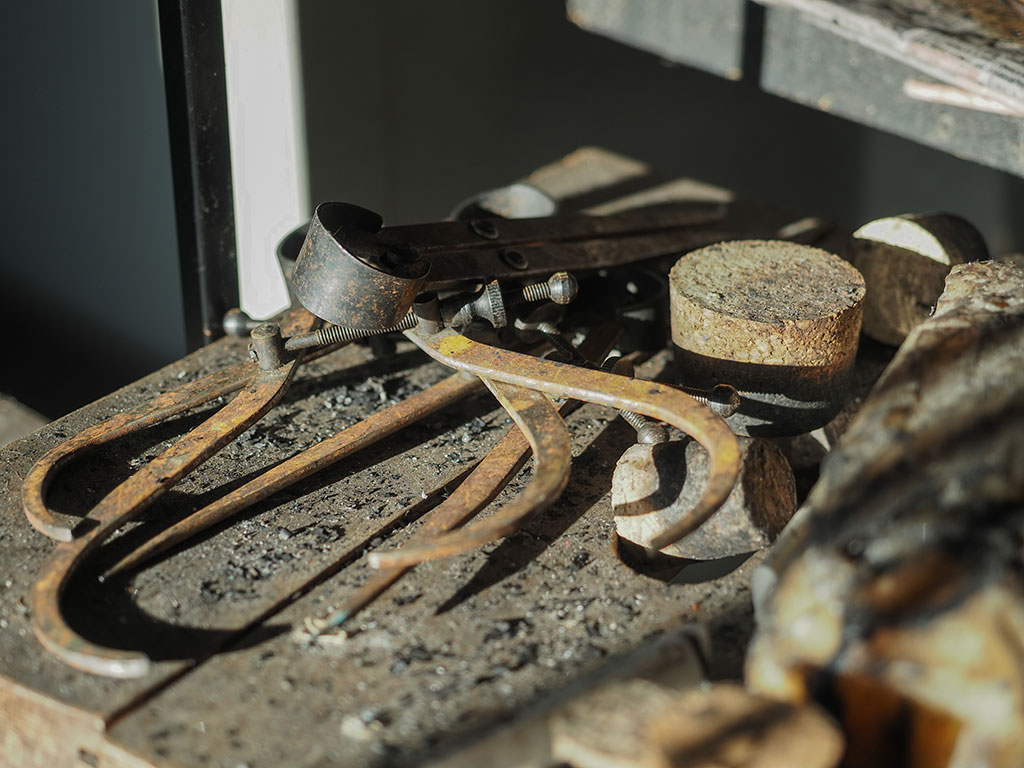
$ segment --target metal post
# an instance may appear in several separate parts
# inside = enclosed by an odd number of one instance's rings
[[[187,343],[192,350],[223,335],[222,318],[227,310],[239,304],[236,246],[221,4],[218,0],[158,0],[159,23],[169,127]]]

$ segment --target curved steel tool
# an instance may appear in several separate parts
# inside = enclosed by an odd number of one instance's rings
[[[100,446],[163,421],[190,409],[242,388],[252,377],[256,366],[247,362],[234,365],[145,402],[126,412],[117,414],[86,429],[58,445],[38,460],[26,476],[22,490],[22,502],[27,519],[36,530],[58,541],[71,541],[74,535],[71,527],[59,520],[46,504],[45,497],[50,484],[57,471],[73,457],[82,451]]]
[[[107,571],[104,578],[138,567],[164,551],[285,488],[434,413],[480,388],[483,383],[477,378],[457,373],[418,393],[351,426],[269,469],[261,475],[180,521],[130,553]]]
[[[412,538],[412,546],[428,545],[439,536],[463,524],[492,502],[498,494],[525,464],[532,446],[518,425],[513,425],[448,498],[427,514],[420,528]],[[410,563],[384,568],[370,581],[354,593],[325,621],[307,620],[307,624],[316,628],[314,638],[327,630],[341,625],[381,594],[417,563]],[[574,352],[582,360],[603,357],[621,331],[617,325],[606,325],[589,331]],[[513,532],[518,524],[540,508],[521,506],[511,511],[507,508],[501,512],[508,525],[496,526],[489,521],[475,538],[482,544]],[[524,394],[519,390],[514,400],[502,400],[503,406],[517,408],[520,418],[534,419],[540,411],[516,406],[519,401],[533,400],[533,396]],[[566,451],[540,459],[552,467],[571,462],[571,451]],[[569,399],[558,408],[557,414],[563,418],[581,403]],[[541,433],[550,417],[532,421],[530,429],[535,435]],[[495,388],[506,386],[485,381],[496,395]],[[566,429],[561,422],[554,430],[560,434]],[[372,553],[368,555],[373,565],[376,554]],[[551,503],[541,495],[541,504]],[[551,491],[555,495],[561,491]]]
[[[492,538],[513,532],[517,523],[533,513],[541,511],[558,497],[568,478],[571,456],[568,432],[553,404],[543,394],[508,385],[485,382],[513,418],[517,422],[445,501],[429,512],[413,538],[413,546],[420,544],[428,546],[440,536],[465,522],[491,503],[523,466],[533,445],[537,471],[526,493],[500,511],[510,525],[502,527],[488,526],[488,533],[497,532]],[[382,593],[415,565],[418,561],[389,565],[347,599],[343,605],[318,627],[314,637],[345,622]],[[378,567],[374,560],[376,553],[370,553],[370,566]]]
[[[568,432],[559,412],[547,396],[534,390],[485,379],[488,386],[528,440],[534,456],[534,472],[526,489],[491,517],[457,533],[437,535],[423,544],[405,547],[395,552],[369,554],[369,565],[376,568],[406,568],[427,560],[443,558],[482,546],[493,540],[513,533],[526,519],[545,510],[558,499],[567,484],[571,465],[571,446]]]
[[[634,412],[660,420],[678,428],[698,441],[709,453],[709,475],[704,492],[688,515],[651,542],[651,549],[660,549],[691,533],[722,505],[731,491],[738,477],[739,451],[736,438],[723,420],[688,394],[663,384],[629,378],[611,373],[545,360],[479,343],[449,329],[430,336],[422,336],[412,330],[405,334],[431,356],[448,366],[488,379],[542,392]],[[448,535],[446,546],[470,547],[469,534],[459,532]],[[394,557],[381,555],[377,562],[382,567],[399,563],[396,552]],[[420,559],[428,554],[422,551],[414,554]],[[436,539],[431,546],[439,545]]]
[[[38,460],[26,476],[22,488],[22,502],[26,518],[36,530],[58,541],[71,541],[75,534],[73,528],[59,519],[46,504],[46,493],[57,471],[79,453],[108,443],[166,420],[219,397],[238,391],[254,380],[258,367],[250,361],[231,366],[149,400],[124,413],[116,414],[57,445]],[[320,320],[304,310],[291,310],[283,319],[282,328],[290,333],[305,333],[320,324]],[[306,362],[334,350],[336,346],[305,354],[298,362]]]
[[[252,382],[229,403],[110,492],[92,511],[89,518],[95,525],[79,538],[59,545],[42,570],[32,592],[33,628],[41,643],[65,663],[88,672],[116,677],[135,677],[146,673],[150,662],[145,655],[98,646],[79,636],[66,622],[61,610],[61,597],[72,576],[86,557],[123,524],[134,519],[179,480],[261,418],[282,396],[298,365],[296,360],[269,371],[259,371]]]

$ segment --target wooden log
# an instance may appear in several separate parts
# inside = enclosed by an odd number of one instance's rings
[[[741,408],[728,421],[738,433],[754,435],[790,435],[803,433],[826,424],[841,407],[857,349],[864,284],[859,272],[838,257],[810,246],[778,241],[746,240],[715,244],[695,251],[678,260],[670,274],[671,327],[684,383],[706,388],[724,382],[741,391]]]
[[[929,317],[943,288],[945,278],[953,265],[987,259],[988,251],[983,237],[974,226],[961,217],[943,213],[907,214],[873,220],[855,231],[846,256],[864,276],[866,287],[863,315],[863,333],[878,341],[897,347],[912,329]]]
[[[740,475],[735,487],[723,506],[699,529],[682,540],[660,550],[662,554],[700,560],[710,560],[763,549],[769,546],[796,510],[796,489],[792,470],[779,448],[763,438],[740,438]],[[706,482],[708,459],[706,451],[694,441],[672,441],[653,445],[638,444],[630,447],[617,463],[612,483],[612,505],[619,537],[644,547],[666,529],[672,527],[694,506]]]
[[[946,765],[955,753],[958,765],[1017,766],[1024,751],[1024,586],[1020,570],[1020,540],[1024,527],[1024,269],[1009,263],[984,262],[952,267],[934,315],[913,330],[824,465],[822,477],[753,580],[760,624],[748,655],[747,682],[756,690],[790,700],[804,700],[813,691],[830,699],[849,734],[848,765]]]
[[[794,706],[751,694],[738,685],[725,683],[679,692],[652,681],[632,680],[607,686],[572,703],[552,718],[552,755],[558,760],[578,768],[823,768],[835,767],[843,754],[843,738],[834,724],[813,705]]]

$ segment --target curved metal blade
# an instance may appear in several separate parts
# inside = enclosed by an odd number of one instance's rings
[[[660,549],[689,534],[709,518],[725,501],[735,484],[739,469],[739,450],[736,438],[724,421],[707,407],[683,392],[666,385],[541,359],[479,343],[449,329],[427,338],[409,330],[406,335],[439,362],[481,377],[547,393],[643,414],[675,426],[698,441],[709,453],[709,476],[704,492],[687,516],[651,542],[651,549]]]
[[[146,674],[150,661],[144,654],[106,648],[92,643],[79,635],[67,624],[61,611],[61,597],[68,583],[84,559],[124,523],[134,519],[179,480],[261,418],[283,394],[299,363],[294,361],[271,371],[260,371],[252,383],[232,401],[110,492],[93,510],[88,518],[96,525],[78,539],[59,545],[41,572],[32,592],[33,626],[36,636],[47,649],[67,664],[90,673],[118,677],[135,677]]]
[[[489,504],[521,469],[529,455],[530,445],[518,426],[513,426],[447,498],[425,516],[421,526],[412,538],[413,546],[421,544],[428,545],[434,538],[462,524]],[[412,564],[383,569],[347,599],[320,627],[317,634],[342,624],[375,599],[403,575],[413,568]]]
[[[184,385],[176,390],[162,394],[124,413],[117,414],[84,430],[55,447],[38,460],[28,473],[22,487],[22,503],[27,519],[36,530],[58,541],[71,541],[74,537],[74,530],[54,514],[45,503],[46,493],[58,469],[79,453],[102,445],[146,428],[224,395],[230,394],[244,387],[255,378],[257,367],[251,362],[242,362]],[[285,314],[281,323],[283,333],[300,333],[318,326],[321,322],[306,310],[294,309]],[[337,348],[336,346],[303,355],[301,362],[308,362]]]
[[[440,504],[426,515],[422,525],[412,539],[412,546],[427,545],[436,537],[460,526],[493,501],[498,494],[521,469],[529,455],[530,445],[519,426],[513,425],[463,482]],[[414,566],[403,565],[384,568],[353,594],[325,621],[310,620],[312,625],[320,625],[314,636],[341,625],[374,600]],[[615,324],[607,324],[589,330],[577,350],[582,359],[602,358],[620,331]],[[566,401],[557,411],[563,417],[578,405],[578,401]]]
[[[26,517],[34,528],[53,539],[67,542],[73,539],[73,529],[61,520],[47,507],[45,499],[48,488],[58,469],[79,452],[94,448],[151,426],[223,395],[227,395],[244,387],[254,376],[256,367],[252,362],[245,362],[234,365],[145,402],[126,412],[117,414],[84,430],[53,448],[35,463],[26,477],[22,489],[22,501]]]
[[[571,445],[569,433],[557,409],[548,397],[537,391],[485,378],[485,383],[514,420],[532,448],[534,460],[534,473],[526,489],[494,515],[463,530],[437,536],[418,546],[408,546],[391,553],[370,553],[368,560],[372,568],[405,568],[427,560],[443,558],[471,550],[515,531],[525,520],[547,508],[557,500],[567,484],[571,465]]]
[[[291,457],[207,506],[195,512],[143,544],[116,564],[105,574],[105,578],[139,566],[164,551],[310,475],[327,467],[438,411],[442,408],[464,397],[481,386],[480,379],[457,373],[426,389],[345,429],[333,436]]]

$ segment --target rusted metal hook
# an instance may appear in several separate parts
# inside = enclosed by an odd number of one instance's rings
[[[639,413],[675,426],[698,441],[709,453],[709,476],[704,492],[688,515],[651,542],[651,549],[660,549],[691,533],[723,504],[735,484],[739,469],[739,447],[735,436],[722,419],[704,405],[682,391],[666,385],[537,358],[479,343],[448,329],[426,338],[411,330],[405,335],[439,362],[484,378],[546,393]],[[386,567],[409,561],[417,562],[427,556],[426,551],[414,552],[394,553],[377,557],[377,566]],[[466,538],[467,532],[447,534],[449,541],[440,543],[460,551],[472,546]],[[430,547],[436,547],[440,542],[433,540]]]
[[[153,425],[200,405],[243,388],[253,377],[255,366],[248,362],[234,365],[143,403],[129,411],[115,415],[86,429],[58,445],[37,461],[26,477],[22,489],[22,502],[27,519],[36,530],[58,541],[71,541],[74,535],[72,527],[59,520],[46,504],[45,497],[50,484],[57,471],[74,456],[85,450],[92,449]]]
[[[114,489],[92,511],[89,518],[95,526],[76,539],[59,545],[42,570],[32,592],[33,626],[36,636],[47,649],[67,664],[91,673],[117,677],[135,677],[146,674],[150,661],[144,654],[105,648],[82,638],[67,624],[61,609],[62,594],[76,571],[87,556],[97,548],[124,523],[131,521],[179,480],[261,418],[284,393],[298,365],[296,360],[269,371],[259,371],[252,382],[233,400]]]
[[[551,506],[559,497],[567,484],[571,467],[571,445],[568,431],[556,407],[547,396],[535,390],[486,379],[485,383],[515,422],[529,443],[534,459],[534,472],[525,490],[492,516],[456,533],[438,535],[420,544],[406,547],[394,552],[369,554],[369,566],[376,568],[403,569],[427,560],[442,558],[480,547],[493,540],[513,533],[527,519]]]
[[[481,387],[483,383],[477,378],[457,373],[418,393],[351,426],[269,469],[261,475],[180,521],[131,552],[106,572],[104,579],[138,567],[164,551],[289,486],[361,450],[457,401]]]
[[[71,541],[75,534],[73,527],[62,521],[46,504],[47,491],[58,470],[77,455],[162,422],[193,408],[246,387],[256,377],[257,365],[243,361],[149,400],[126,412],[115,415],[86,429],[56,446],[39,459],[29,472],[22,486],[22,501],[26,518],[36,530],[58,541]],[[289,311],[282,321],[282,328],[288,333],[300,333],[316,327],[321,321],[306,311],[301,309]],[[304,354],[300,362],[306,362],[337,348],[333,347]]]

